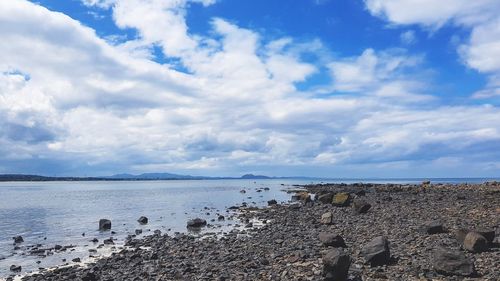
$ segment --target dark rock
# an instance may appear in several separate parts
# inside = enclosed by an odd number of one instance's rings
[[[340,281],[347,280],[348,275],[348,271],[351,263],[351,259],[348,254],[344,253],[343,249],[332,249],[327,252],[323,257],[323,275],[326,281]]]
[[[135,235],[139,235],[142,234],[143,230],[142,232],[142,229],[136,229],[135,231]]]
[[[110,230],[111,228],[111,221],[107,219],[100,219],[99,224],[99,230],[101,231]]]
[[[89,242],[97,243],[100,241],[96,238],[94,238]]]
[[[462,252],[453,250],[449,250],[444,248],[437,248],[433,255],[433,265],[435,270],[439,273],[446,275],[450,275],[469,276],[473,275],[475,271],[473,262],[465,256]]]
[[[267,202],[269,206],[274,205],[278,204],[276,203],[278,202],[274,199],[273,199],[271,200],[270,200]]]
[[[111,238],[103,240],[103,243],[106,245],[114,245],[114,242],[112,236]]]
[[[10,271],[15,272],[21,272],[22,268],[21,266],[13,265],[10,266]]]
[[[477,228],[479,229],[475,229],[475,233],[476,232],[480,234],[490,243],[494,241],[495,237],[495,231],[494,229],[482,228]]]
[[[350,194],[345,192],[340,192],[342,193],[338,193],[333,196],[332,203],[334,206],[343,207],[347,206],[350,204],[351,198]]]
[[[333,233],[325,232],[321,232],[318,237],[319,237],[319,239],[323,244],[324,246],[341,247],[346,247],[345,241],[344,240],[340,235]]]
[[[14,241],[14,243],[23,243],[24,241],[22,236],[14,236],[16,237],[12,237]]]
[[[372,266],[378,266],[388,264],[390,260],[390,255],[389,242],[384,236],[380,236],[375,238],[362,247],[361,253],[367,262]]]
[[[363,214],[367,212],[371,207],[371,205],[365,201],[364,200],[356,199],[353,203],[353,209],[356,214]]]
[[[225,220],[225,217],[223,215],[219,215],[218,218],[219,221],[221,221]]]
[[[187,223],[187,227],[190,228],[197,228],[202,227],[207,225],[207,224],[206,220],[200,218],[196,218],[192,220],[189,220]]]
[[[138,222],[142,225],[148,224],[148,218],[144,216],[141,216],[138,220]]]
[[[444,233],[445,231],[445,230],[441,221],[437,220],[433,221],[430,221],[423,224],[425,225],[422,225],[421,230],[424,233],[429,234],[433,234]]]
[[[63,247],[60,245],[55,245],[54,249],[57,250],[61,250]]]
[[[367,193],[363,190],[361,190],[356,192],[355,191],[355,195],[361,197],[361,196],[365,196],[366,194]]]
[[[326,204],[330,204],[332,201],[334,194],[332,193],[325,193],[327,194],[319,195],[317,199],[317,200],[322,203]]]
[[[482,252],[488,249],[488,242],[486,238],[480,234],[472,231],[467,234],[464,239],[463,246],[465,249],[471,252]]]
[[[81,262],[81,259],[77,257],[77,258],[72,259],[72,262],[78,263]]]
[[[94,281],[98,280],[98,279],[95,273],[91,272],[87,272],[82,278],[82,281]]]
[[[240,193],[246,193],[246,190],[240,190]]]

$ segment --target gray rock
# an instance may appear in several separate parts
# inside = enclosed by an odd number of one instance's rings
[[[467,234],[464,239],[463,246],[465,249],[471,252],[482,252],[488,249],[488,242],[486,238],[480,234],[472,231]]]
[[[99,224],[99,229],[100,231],[109,230],[111,229],[111,221],[107,219],[100,219]]]
[[[344,240],[340,235],[333,233],[325,232],[321,232],[318,237],[324,246],[341,247],[346,247],[345,241]]]
[[[142,225],[144,225],[148,223],[148,218],[144,216],[141,216],[138,220],[138,222]]]
[[[380,236],[375,238],[362,247],[361,253],[367,262],[372,266],[378,266],[388,264],[390,260],[390,254],[389,243],[386,237]]]
[[[23,267],[15,265],[11,265],[10,267],[10,271],[15,272],[19,272],[23,269],[21,268]]]
[[[433,220],[435,221],[429,221],[425,223],[422,225],[421,230],[423,233],[429,234],[433,234],[444,233],[445,231],[445,230],[441,221],[437,220]]]
[[[326,212],[328,213],[324,213],[321,217],[320,222],[322,224],[328,225],[332,224],[333,220],[333,214],[330,212]]]
[[[334,194],[332,193],[325,193],[327,194],[319,195],[317,198],[318,201],[325,204],[331,204]]]
[[[371,205],[365,201],[360,199],[355,199],[353,202],[353,209],[356,214],[362,214],[368,212],[368,211],[371,207]]]
[[[327,252],[323,257],[323,275],[327,281],[340,281],[347,280],[348,275],[348,271],[351,263],[351,259],[348,254],[347,254],[341,249],[332,249]]]
[[[197,228],[202,227],[207,225],[207,224],[206,220],[200,218],[196,218],[192,220],[189,220],[187,223],[187,227],[190,228]]]
[[[138,235],[142,234],[143,230],[141,229],[135,229],[135,235]]]
[[[446,275],[450,275],[469,276],[473,275],[475,271],[473,262],[465,256],[462,252],[443,248],[437,248],[433,255],[433,263],[434,269],[439,273]]]
[[[21,236],[14,236],[16,237],[12,237],[14,241],[15,244],[16,242],[16,244],[24,242],[23,237]]]

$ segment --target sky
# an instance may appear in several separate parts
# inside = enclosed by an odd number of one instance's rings
[[[280,176],[345,177],[500,177],[500,0],[237,0],[10,0],[0,2],[0,172],[59,176],[98,176],[122,173],[166,172],[197,175],[237,176],[246,173]]]

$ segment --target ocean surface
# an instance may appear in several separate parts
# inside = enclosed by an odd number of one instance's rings
[[[117,239],[115,247],[122,245],[126,236],[134,233],[136,229],[143,229],[143,235],[151,235],[156,228],[165,233],[186,232],[186,221],[199,216],[217,227],[206,230],[223,234],[240,222],[230,219],[231,213],[226,213],[226,208],[246,202],[250,206],[266,206],[268,200],[275,199],[279,202],[289,202],[290,195],[283,191],[302,184],[312,183],[312,180],[298,180],[273,179],[271,180],[182,180],[160,181],[110,181],[88,182],[6,182],[0,183],[0,279],[12,274],[9,269],[11,265],[21,265],[24,273],[63,264],[79,257],[84,261],[89,260],[89,249],[95,249],[103,240],[112,236]],[[38,244],[42,248],[72,245],[77,247],[45,257],[28,254],[29,247]],[[418,183],[422,179],[403,179],[399,180],[381,179],[341,179],[327,182],[339,182]],[[116,234],[98,231],[98,222],[102,217],[112,220],[112,229]],[[484,182],[484,179],[439,179],[432,182]],[[12,236],[20,235],[25,239],[18,250],[14,248]],[[109,254],[112,250],[111,246],[106,246],[91,255],[99,256]],[[141,215],[149,218],[148,225],[141,225],[136,221]],[[218,213],[229,219],[221,222],[217,221]],[[89,241],[94,238],[100,239],[97,245]],[[268,192],[261,189],[268,187]]]

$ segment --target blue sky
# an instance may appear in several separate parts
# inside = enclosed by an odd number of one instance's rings
[[[192,0],[42,0],[36,1],[14,0],[0,3],[0,35],[6,43],[0,49],[0,173],[34,173],[50,175],[104,175],[116,173],[171,172],[204,175],[237,175],[248,172],[269,175],[296,175],[338,177],[420,177],[499,176],[500,162],[500,2],[493,0],[398,1],[386,0],[343,1],[335,0],[266,1]]]

